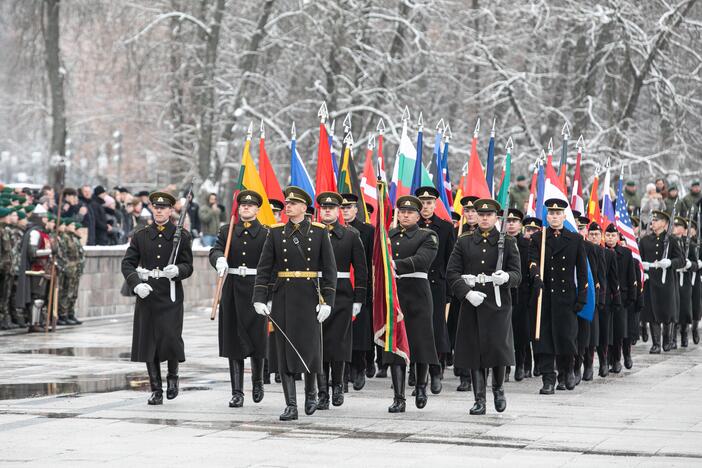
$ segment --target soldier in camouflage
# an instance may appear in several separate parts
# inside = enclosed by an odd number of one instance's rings
[[[16,212],[12,209],[2,206],[0,209],[0,330],[5,330],[17,328],[11,321],[10,306],[10,295],[12,286],[11,277],[12,279],[11,270],[12,232],[13,226],[16,222],[17,218]]]
[[[59,283],[58,316],[57,325],[78,325],[82,323],[76,319],[74,309],[77,297],[79,283],[84,261],[84,254],[80,239],[76,232],[76,222],[71,218],[66,218],[61,221],[57,234],[58,246],[57,261],[59,269],[58,279]]]

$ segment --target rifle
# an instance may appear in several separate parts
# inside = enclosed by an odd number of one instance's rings
[[[502,216],[499,239],[498,242],[498,256],[496,266],[496,270],[501,270],[503,266],[504,262],[505,239],[506,233],[506,227],[508,215],[509,197],[509,191],[508,193],[506,206],[502,208]],[[501,307],[501,302],[500,287],[493,283],[495,295],[496,306]]]
[[[689,251],[691,242],[692,212],[692,208],[690,211],[690,216],[687,225],[687,233],[686,238],[684,241],[684,259],[687,260],[689,255]],[[684,267],[679,270],[680,276],[679,275],[679,281],[681,288],[684,284],[684,275],[686,271]]]
[[[673,203],[673,207],[665,239],[664,240],[664,248],[663,255],[662,259],[668,258],[669,253],[670,239],[672,235],[678,200],[677,196]],[[661,280],[664,285],[666,281],[667,272],[667,268],[663,270]]]
[[[181,241],[182,241],[182,232],[186,216],[193,196],[192,194],[194,178],[193,176],[190,181],[186,195],[185,202],[181,208],[181,212],[179,218],[174,235],[174,244],[169,258],[168,265],[174,265],[177,257]],[[176,296],[175,283],[171,278],[170,283],[170,297],[173,303],[176,301]]]
[[[233,194],[232,206],[228,231],[224,252],[224,258],[228,260],[234,228],[238,217],[237,208],[238,210],[236,199],[240,190],[235,190]],[[227,275],[226,271],[225,274],[217,278],[216,288],[212,306],[210,319],[215,320],[220,301],[225,279]]]

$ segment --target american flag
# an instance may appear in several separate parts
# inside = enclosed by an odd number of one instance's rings
[[[631,220],[627,208],[627,204],[623,194],[623,178],[620,174],[617,193],[615,212],[615,220],[616,226],[626,243],[626,245],[632,253],[633,258],[638,260],[640,269],[640,278],[639,287],[643,286],[644,273],[639,249]]]

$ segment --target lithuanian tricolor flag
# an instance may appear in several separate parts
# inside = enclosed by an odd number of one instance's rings
[[[255,191],[262,196],[263,202],[258,213],[257,219],[264,225],[273,225],[276,221],[263,184],[259,175],[250,152],[250,147],[251,143],[250,138],[247,138],[242,156],[239,178],[239,185],[238,190],[246,189]]]
[[[377,231],[374,242],[373,261],[373,320],[374,340],[377,345],[383,347],[384,351],[394,353],[401,357],[409,364],[410,351],[404,322],[397,293],[397,288],[395,274],[392,268],[392,249],[388,234],[388,229],[391,219],[389,215],[392,211],[385,183],[379,180],[377,186],[378,192]]]

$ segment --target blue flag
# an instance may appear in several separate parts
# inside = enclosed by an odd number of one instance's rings
[[[303,163],[299,154],[296,149],[296,140],[292,138],[291,143],[291,185],[297,186],[301,188],[310,195],[313,200],[315,199],[315,194],[314,185],[312,182],[308,172]]]
[[[495,139],[492,133],[489,141],[488,152],[486,170],[486,180],[488,189],[494,198],[493,182],[494,176],[494,155]]]
[[[413,195],[418,188],[422,186],[422,156],[423,136],[423,132],[420,127],[417,136],[417,140],[416,157],[412,180],[410,191],[410,194]]]

